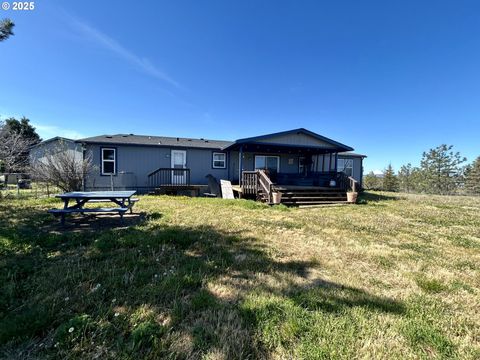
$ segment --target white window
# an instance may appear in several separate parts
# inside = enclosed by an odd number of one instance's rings
[[[339,157],[337,165],[337,171],[339,172],[343,172],[348,176],[353,176],[353,160],[351,159],[340,159]]]
[[[116,172],[116,149],[114,148],[102,148],[101,151],[101,161],[102,169],[101,167],[102,175],[108,175],[115,174]]]
[[[212,163],[212,167],[215,168],[225,169],[226,167],[226,155],[227,154],[223,153],[214,152],[213,154]]]
[[[279,156],[270,156],[256,155],[255,158],[255,170],[263,169],[264,170],[269,170],[270,172],[274,172],[278,173],[279,171],[279,166],[280,160]]]

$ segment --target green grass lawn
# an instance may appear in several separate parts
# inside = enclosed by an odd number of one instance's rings
[[[381,193],[363,194],[360,205],[302,209],[270,207],[250,201],[144,196],[136,206],[137,214],[126,219],[126,226],[122,228],[117,218],[91,218],[70,222],[65,230],[44,210],[61,206],[55,199],[8,199],[0,202],[0,358],[96,358],[100,359],[185,358],[226,359],[264,358],[327,359],[415,358],[480,359],[480,197],[434,197]]]

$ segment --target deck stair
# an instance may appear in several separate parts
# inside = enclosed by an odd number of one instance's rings
[[[336,204],[347,203],[347,195],[344,190],[337,188],[309,187],[295,186],[284,187],[278,186],[280,187],[274,187],[274,191],[280,191],[282,194],[281,203],[287,206],[295,206],[318,205]]]

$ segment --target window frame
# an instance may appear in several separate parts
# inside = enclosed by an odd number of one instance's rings
[[[337,161],[337,171],[339,171],[343,172],[348,176],[354,177],[354,166],[353,159],[343,158],[338,158]],[[351,169],[351,175],[348,175],[344,170],[347,168]],[[343,167],[340,166],[340,162],[343,162]],[[350,164],[349,165],[351,166],[344,166],[346,165]]]
[[[258,157],[264,157],[265,159],[265,166],[267,163],[266,158],[269,157],[273,157],[277,159],[277,173],[280,173],[280,156],[276,155],[254,155],[254,170],[258,170],[259,168],[256,167],[256,161]],[[264,167],[263,169],[265,169]]]
[[[227,167],[227,154],[224,152],[212,152],[212,164],[211,162],[212,169],[226,169]],[[221,160],[215,160],[215,155],[223,155],[224,157],[223,162],[223,166],[215,166],[215,161],[223,161]]]
[[[101,175],[104,176],[109,176],[116,175],[117,173],[117,149],[114,147],[101,147],[100,149],[101,171]],[[104,163],[106,162],[113,163],[113,171],[112,173],[104,171]],[[108,159],[104,159],[104,150],[113,150],[113,160]]]

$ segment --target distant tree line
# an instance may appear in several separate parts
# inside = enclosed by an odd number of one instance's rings
[[[468,160],[458,152],[453,151],[453,146],[444,144],[423,153],[420,166],[414,167],[409,163],[402,166],[396,174],[391,164],[385,169],[383,176],[378,176],[371,172],[364,177],[363,186],[367,189],[377,190],[435,194],[445,195],[454,194],[471,194],[480,195],[480,156],[470,164],[466,164]]]

